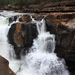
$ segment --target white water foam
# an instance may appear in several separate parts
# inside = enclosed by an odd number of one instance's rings
[[[0,16],[0,54],[2,56],[5,58],[9,61],[9,65],[10,67],[16,73],[19,67],[20,61],[15,59],[16,55],[15,55],[14,49],[12,45],[8,43],[7,33],[8,34],[9,29],[11,27],[12,24],[19,22],[18,19],[10,24],[10,25],[9,25],[9,18],[8,17]],[[9,26],[8,25],[9,25]],[[16,68],[15,68],[16,67]]]
[[[0,17],[0,48],[1,52],[0,50],[0,55],[4,56],[5,58],[8,57],[9,50],[9,46],[10,46],[8,43],[7,35],[8,33],[9,27],[7,25],[9,24],[8,19],[1,16]]]

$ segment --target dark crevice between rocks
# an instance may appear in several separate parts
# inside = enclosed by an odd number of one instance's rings
[[[70,73],[70,75],[75,75],[75,59],[71,58],[67,59],[65,59],[66,63],[66,64],[68,67],[68,69]]]

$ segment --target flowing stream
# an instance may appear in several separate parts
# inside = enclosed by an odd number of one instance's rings
[[[19,22],[19,19],[20,17],[15,21],[9,24],[9,17],[17,15],[24,15],[24,13],[14,13],[13,11],[9,12],[7,11],[3,11],[5,12],[1,12],[0,14],[5,16],[0,16],[0,55],[4,57],[9,61],[9,65],[12,70],[17,74],[15,75],[69,75],[69,73],[65,64],[65,63],[64,59],[62,59],[58,58],[54,52],[55,48],[55,36],[46,31],[45,22],[45,21],[43,18],[41,21],[37,21],[32,18],[32,17],[31,15],[32,22],[35,22],[37,27],[38,34],[36,39],[32,40],[35,42],[33,42],[33,46],[30,48],[30,52],[25,56],[21,55],[21,59],[19,60],[18,60],[14,57],[16,56],[12,45],[8,43],[8,40],[7,35],[9,31],[9,29],[13,23]]]

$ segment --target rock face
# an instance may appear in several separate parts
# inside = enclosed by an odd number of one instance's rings
[[[32,16],[34,19],[39,21],[43,19],[45,17],[43,15],[37,14],[39,15],[34,15]]]
[[[0,75],[17,75],[12,71],[11,70],[9,67],[9,63],[6,59],[1,56],[0,57]]]
[[[32,46],[33,40],[35,37],[36,39],[37,33],[36,27],[35,23],[27,23],[23,22],[19,22],[17,23],[12,25],[10,29],[8,35],[9,41],[12,45],[13,44],[15,51],[15,52],[17,56],[17,58],[20,58],[20,54],[22,50],[24,54],[25,53],[29,51],[28,49]],[[26,50],[26,51],[25,52],[25,50]]]
[[[56,12],[64,12],[68,11],[66,12],[71,11],[69,12],[75,11],[75,1],[74,0],[70,1],[66,0],[68,1],[56,2],[55,2],[47,4],[42,4],[44,3],[35,5],[34,4],[32,5],[27,6],[29,7],[25,6],[13,6],[11,5],[5,6],[2,8],[0,9],[5,10],[14,10],[18,12],[24,12],[27,13],[25,12],[29,13],[27,12],[31,13],[29,12],[35,13],[33,12],[39,13],[43,13],[41,12],[45,13]]]
[[[30,15],[24,15],[20,18],[20,22],[21,21],[26,23],[31,21]]]
[[[75,47],[74,43],[75,35],[75,28],[74,27],[75,25],[74,20],[75,22],[74,15],[75,14],[67,13],[69,14],[65,13],[66,14],[60,13],[51,13],[50,15],[45,18],[46,19],[47,29],[47,30],[51,32],[51,33],[56,35],[56,47],[62,47],[66,49],[63,49],[67,51],[64,51],[65,53],[65,58],[69,57],[73,58],[71,57],[75,57],[70,55],[72,54],[69,55],[68,53],[65,52],[68,52],[74,51]],[[61,57],[61,54],[60,55]],[[73,53],[73,55],[74,55],[74,54]]]
[[[44,19],[46,20],[47,30],[50,31],[51,34],[55,34],[56,38],[56,50],[55,51],[59,57],[64,58],[66,60],[68,67],[69,65],[69,70],[72,70],[74,73],[75,66],[74,62],[75,64],[75,13],[51,13]]]

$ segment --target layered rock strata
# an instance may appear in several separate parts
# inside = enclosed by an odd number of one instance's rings
[[[35,5],[37,4],[34,5],[34,4],[26,6],[14,6],[10,5],[2,7],[1,9],[4,10],[14,10],[18,12],[25,12],[29,13],[27,12],[31,13],[29,12],[35,13],[33,12],[38,13],[44,13],[57,12],[74,12],[75,10],[75,1],[73,0],[71,1],[67,1],[55,2],[47,4],[45,3],[44,5],[43,3],[39,4]]]

